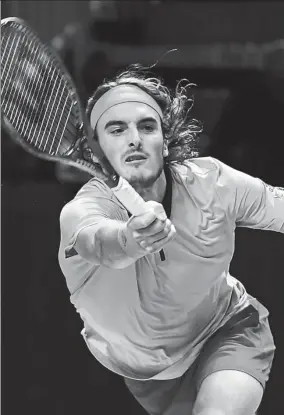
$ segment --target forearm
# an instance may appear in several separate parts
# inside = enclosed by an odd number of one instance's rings
[[[78,236],[75,244],[75,248],[79,255],[80,255],[89,262],[105,266],[116,269],[120,269],[125,268],[134,263],[138,259],[145,255],[136,243],[128,240],[126,229],[126,223],[114,220],[106,219],[98,226],[89,226],[82,230]]]

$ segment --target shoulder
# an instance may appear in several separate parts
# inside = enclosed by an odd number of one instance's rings
[[[199,157],[184,161],[182,164],[174,163],[170,166],[174,174],[184,179],[185,178],[190,181],[194,181],[195,180],[203,182],[209,181],[212,182],[212,180],[216,182],[222,178],[223,176],[227,177],[232,175],[233,169],[223,163],[217,159],[212,157]]]
[[[192,197],[195,197],[203,203],[208,203],[210,200],[217,204],[222,200],[223,209],[227,207],[225,201],[233,200],[238,190],[246,186],[249,176],[241,172],[230,167],[216,158],[210,157],[201,157],[188,160],[181,164],[176,164],[172,166],[173,180],[177,183],[189,190]]]
[[[215,189],[222,192],[230,192],[242,191],[247,188],[259,191],[263,189],[263,182],[259,178],[251,176],[243,171],[236,169],[213,157],[206,157],[202,158],[191,159],[185,163],[188,168],[188,174],[196,177],[205,178],[204,182],[209,181],[210,183],[215,185]]]
[[[89,198],[91,197],[112,199],[112,194],[111,190],[102,180],[95,178],[94,178],[90,180],[84,185],[82,187],[77,193],[74,199],[75,200],[81,200],[85,198]]]
[[[84,217],[87,217],[95,214],[105,217],[110,217],[118,211],[121,210],[119,204],[110,188],[101,180],[94,178],[85,184],[77,193],[74,198],[63,207],[60,213],[60,223],[73,221],[76,220],[80,220]]]

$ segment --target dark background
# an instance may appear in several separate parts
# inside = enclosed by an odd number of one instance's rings
[[[115,2],[43,1],[2,1],[2,17],[18,16],[28,21],[44,41],[49,42],[57,49],[73,77],[83,103],[104,77],[113,76],[119,69],[136,62],[150,65],[167,50],[174,48],[180,49],[160,59],[156,72],[173,88],[178,79],[186,77],[197,85],[193,90],[195,101],[193,115],[204,123],[204,131],[201,135],[199,144],[201,155],[212,155],[236,168],[258,177],[273,185],[284,186],[283,144],[284,86],[284,5],[280,2],[232,2],[174,2],[168,1],[134,2],[119,1]],[[75,415],[87,412],[95,414],[140,414],[144,413],[125,388],[122,379],[104,368],[92,357],[81,338],[82,322],[69,301],[69,293],[57,262],[59,239],[59,214],[65,203],[72,198],[83,182],[81,174],[33,158],[14,145],[2,130],[2,405],[2,414],[9,415],[24,412],[31,414]],[[277,348],[273,368],[259,413],[265,415],[284,413],[284,406],[281,394],[284,364],[283,303],[283,235],[238,228],[236,235],[236,250],[230,272],[243,282],[250,293],[264,303],[270,312],[270,320]]]

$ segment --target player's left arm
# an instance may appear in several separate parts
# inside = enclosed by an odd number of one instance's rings
[[[237,226],[244,227],[248,227],[256,229],[269,230],[284,233],[284,188],[277,187],[266,184],[264,181],[253,177],[247,176],[245,182],[240,185],[238,190],[239,196],[239,202],[236,221]]]
[[[238,227],[245,227],[257,229],[274,231],[284,233],[284,188],[270,185],[259,179],[242,172],[234,169],[222,163],[218,162],[220,169],[219,183],[228,189],[227,191],[230,196],[228,207],[231,216]]]

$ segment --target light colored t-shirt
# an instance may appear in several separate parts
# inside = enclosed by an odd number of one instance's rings
[[[142,380],[153,379],[168,379],[181,376],[195,360],[206,340],[234,314],[248,305],[248,295],[243,285],[228,273],[234,250],[235,227],[238,226],[275,231],[284,233],[284,189],[269,186],[258,179],[233,169],[213,157],[193,158],[182,165],[177,164],[171,165],[172,181],[172,205],[171,220],[177,231],[176,237],[164,247],[165,261],[161,260],[159,253],[149,254],[124,269],[112,269],[100,264],[96,256],[96,229],[103,219],[128,220],[127,212],[108,187],[101,181],[93,179],[83,186],[74,199],[64,206],[60,216],[61,238],[59,253],[59,262],[71,295],[71,300],[85,324],[82,334],[90,351],[100,363],[112,371],[125,377]],[[81,230],[89,225],[93,231],[93,261],[82,258],[76,251],[76,239]]]

